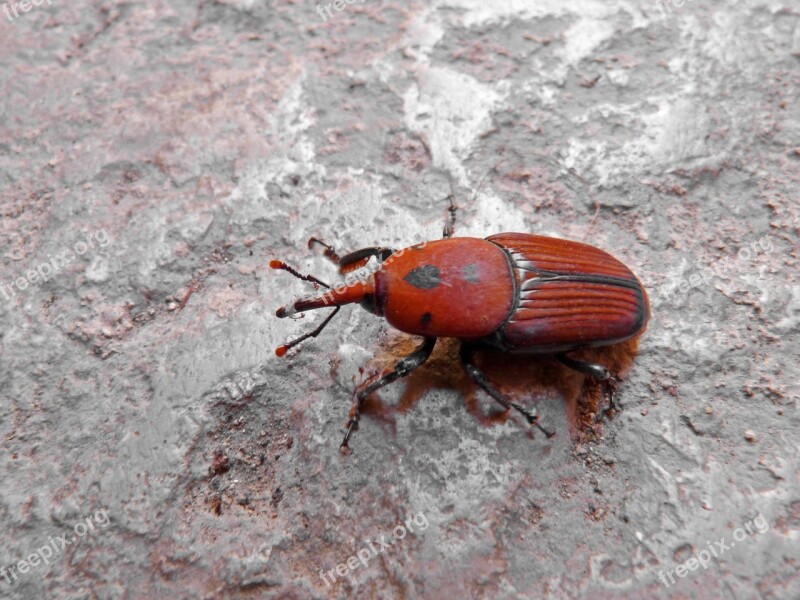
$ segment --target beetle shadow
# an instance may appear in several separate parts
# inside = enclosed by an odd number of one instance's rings
[[[496,389],[510,399],[527,407],[540,407],[540,403],[560,399],[566,404],[566,412],[571,436],[577,441],[600,434],[602,425],[595,417],[606,407],[607,399],[603,384],[565,366],[552,357],[532,355],[514,355],[490,349],[480,349],[475,352],[475,362]],[[409,412],[432,387],[457,391],[464,401],[467,411],[484,426],[493,426],[504,423],[516,411],[507,411],[476,386],[465,372],[459,360],[459,341],[442,337],[426,363],[393,385],[405,385],[398,401],[394,403],[385,402],[377,391],[365,399],[362,409],[363,414],[395,429],[396,415]],[[632,366],[638,346],[638,338],[602,348],[585,349],[569,353],[571,357],[601,364],[622,379]],[[390,341],[387,352],[367,368],[377,370],[391,368],[399,359],[413,351],[419,342],[415,339],[403,337]],[[523,426],[524,421],[519,415],[515,416]],[[618,390],[615,398],[621,398]],[[533,435],[534,427],[528,430]]]

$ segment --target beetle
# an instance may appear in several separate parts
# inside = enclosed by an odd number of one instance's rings
[[[315,330],[275,349],[281,357],[291,348],[322,331],[344,304],[358,303],[369,312],[386,319],[390,325],[403,332],[425,338],[420,346],[387,372],[356,388],[342,447],[346,451],[352,433],[358,428],[363,400],[377,390],[407,375],[428,360],[438,337],[450,337],[460,339],[460,361],[472,381],[507,410],[514,409],[549,437],[555,433],[542,426],[534,409],[526,408],[498,393],[472,358],[477,347],[488,346],[504,352],[553,356],[564,365],[602,382],[607,390],[610,411],[614,409],[613,391],[619,380],[603,366],[568,356],[571,351],[620,343],[644,333],[650,316],[649,300],[644,287],[628,267],[603,250],[581,242],[525,233],[500,233],[485,238],[453,237],[457,211],[451,194],[449,212],[441,240],[420,243],[400,250],[383,247],[367,247],[340,257],[330,245],[311,237],[308,246],[321,245],[327,258],[338,265],[341,275],[365,266],[375,256],[379,268],[366,277],[335,288],[310,275],[303,275],[280,260],[272,260],[270,266],[328,289],[326,293],[300,299],[277,310],[276,317],[287,318],[296,312],[331,307],[335,308]]]

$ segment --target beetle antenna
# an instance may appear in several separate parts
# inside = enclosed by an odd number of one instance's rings
[[[299,279],[321,285],[326,288],[331,289],[331,286],[325,283],[313,276],[309,275],[303,275],[296,270],[279,260],[273,260],[269,262],[272,269],[285,270]]]
[[[496,173],[499,166],[505,162],[509,161],[509,157],[505,157],[498,161],[495,165],[488,169],[479,183],[473,194],[472,202],[474,202],[474,200],[491,174]]]
[[[492,174],[497,172],[499,166],[511,159],[511,158],[507,156],[501,159],[486,171],[474,190],[472,196],[470,200],[470,204],[474,204],[474,201],[486,182]],[[451,190],[452,188],[452,179],[451,181]]]
[[[338,312],[342,306],[336,306],[335,310],[313,331],[305,334],[286,344],[277,347],[275,352],[278,357],[283,357],[288,350],[309,338],[316,337],[327,325]]]

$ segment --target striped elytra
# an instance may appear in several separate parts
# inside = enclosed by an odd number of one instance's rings
[[[604,251],[590,245],[562,239],[518,233],[503,233],[486,238],[505,251],[514,276],[514,291],[515,305],[507,320],[492,337],[493,344],[509,351],[548,353],[561,352],[582,347],[609,345],[634,337],[643,331],[649,318],[649,303],[645,290],[635,276],[623,263]]]

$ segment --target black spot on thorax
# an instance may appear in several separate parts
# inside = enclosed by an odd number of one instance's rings
[[[404,278],[410,285],[422,289],[432,289],[438,286],[441,282],[439,269],[433,265],[426,264],[415,268],[407,274]]]
[[[463,267],[462,272],[465,280],[470,283],[479,283],[480,279],[478,267],[475,263],[471,263]]]

